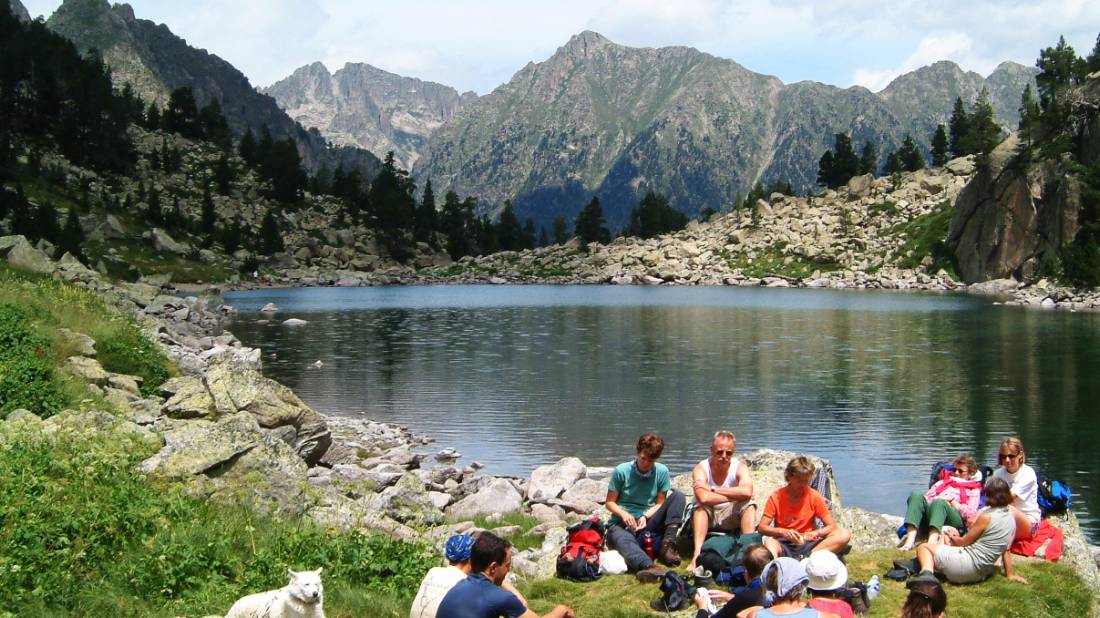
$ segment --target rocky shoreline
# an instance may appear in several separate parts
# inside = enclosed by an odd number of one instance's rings
[[[478,472],[481,465],[455,466],[460,454],[445,448],[430,463],[419,449],[432,441],[405,428],[363,419],[327,417],[311,409],[288,388],[262,375],[262,350],[246,347],[224,327],[237,313],[214,292],[181,298],[165,279],[113,284],[68,255],[55,263],[20,237],[0,237],[0,259],[96,292],[108,303],[136,317],[148,334],[160,342],[182,374],[163,384],[156,395],[142,398],[134,376],[108,374],[95,359],[95,341],[87,340],[63,367],[121,411],[119,423],[161,445],[159,451],[141,464],[141,471],[150,477],[183,484],[191,494],[213,501],[242,502],[260,512],[306,517],[327,528],[380,531],[401,538],[439,543],[449,535],[510,512],[524,512],[540,523],[528,532],[543,535],[542,546],[517,553],[516,572],[532,578],[550,577],[568,523],[594,513],[608,516],[603,506],[610,468],[589,467],[574,457],[535,469],[530,478],[497,477]],[[815,458],[830,474],[833,504],[840,523],[853,531],[853,544],[860,549],[893,547],[899,518],[844,506],[829,461]],[[1092,552],[1072,514],[1062,524],[1067,533],[1065,555],[1093,590],[1100,592],[1100,579]],[[765,496],[782,484],[782,468],[794,453],[765,450],[741,454],[754,471],[758,495]],[[64,412],[57,417],[90,426],[112,425],[102,412]],[[674,479],[677,487],[690,492],[690,479],[685,474]],[[513,535],[521,530],[506,526],[497,532]],[[10,419],[26,419],[29,413],[12,413]]]

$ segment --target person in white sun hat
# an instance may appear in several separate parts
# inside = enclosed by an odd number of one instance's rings
[[[808,583],[807,587],[811,596],[808,606],[823,612],[834,613],[842,618],[853,618],[852,606],[842,599],[836,597],[836,593],[847,585],[848,572],[846,567],[832,551],[823,550],[811,554],[800,562],[808,575]]]

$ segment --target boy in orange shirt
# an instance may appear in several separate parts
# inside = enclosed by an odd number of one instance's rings
[[[824,499],[810,484],[815,470],[814,464],[807,457],[799,456],[790,461],[785,470],[787,485],[778,489],[768,498],[758,530],[765,537],[764,544],[776,556],[786,556],[798,559],[806,556],[815,551],[828,550],[838,554],[847,546],[851,535],[847,529],[837,527]],[[819,528],[814,527],[815,517],[824,524]]]

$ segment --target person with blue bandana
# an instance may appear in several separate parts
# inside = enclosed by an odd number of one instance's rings
[[[460,581],[464,580],[471,572],[471,559],[472,549],[476,541],[476,536],[469,534],[455,534],[449,538],[445,544],[445,555],[449,565],[445,567],[433,567],[424,577],[411,607],[410,618],[435,618],[440,604],[448,592]],[[527,605],[526,599],[509,582],[504,581],[500,587],[516,596],[523,606]]]
[[[686,502],[684,494],[671,488],[671,479],[667,466],[656,462],[663,452],[664,440],[656,433],[646,433],[638,439],[635,459],[616,466],[611,477],[605,506],[612,514],[607,534],[610,545],[622,555],[630,571],[635,572],[638,579],[645,583],[655,582],[666,572],[653,562],[653,556],[668,566],[678,566],[681,561],[676,545],[677,533],[683,521]],[[651,557],[642,546],[647,534],[650,539],[660,538],[660,543],[653,542]]]

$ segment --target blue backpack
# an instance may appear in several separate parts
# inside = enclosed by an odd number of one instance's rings
[[[1038,505],[1044,518],[1050,515],[1065,515],[1069,509],[1072,496],[1072,491],[1069,486],[1059,480],[1045,479],[1039,479],[1037,500]]]

